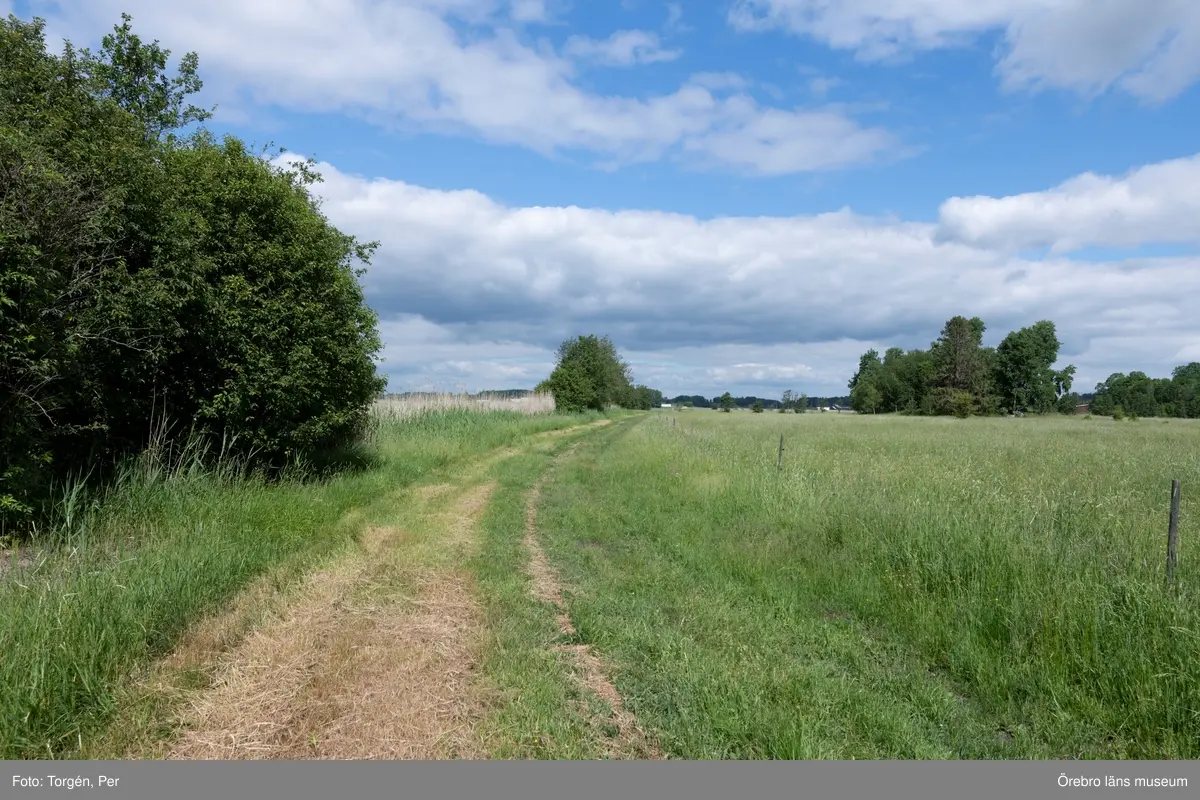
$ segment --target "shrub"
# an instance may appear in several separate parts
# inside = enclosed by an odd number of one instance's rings
[[[25,524],[50,501],[50,485],[83,471],[103,470],[125,454],[143,449],[157,428],[169,447],[191,436],[235,446],[270,467],[354,439],[366,429],[369,405],[384,387],[373,362],[380,346],[374,313],[365,305],[354,262],[366,262],[374,248],[334,229],[308,191],[317,179],[307,163],[273,167],[231,136],[219,142],[203,131],[181,141],[173,132],[207,115],[183,101],[200,88],[194,53],[183,57],[176,80],[164,74],[169,52],[138,40],[126,22],[106,38],[100,54],[76,53],[68,43],[61,58],[46,52],[42,25],[11,18],[0,23],[0,245],[0,527]],[[165,418],[187,423],[158,429]]]

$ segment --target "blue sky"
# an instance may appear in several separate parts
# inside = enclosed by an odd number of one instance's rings
[[[1055,321],[1083,391],[1116,370],[1161,374],[1200,355],[1200,79],[1200,4],[1183,0],[841,0],[726,0],[718,2],[531,0],[120,0],[0,1],[0,9],[47,18],[52,39],[92,45],[128,10],[138,32],[179,53],[199,52],[205,102],[219,105],[210,127],[319,158],[326,212],[341,229],[382,243],[365,283],[379,315],[392,389],[531,387],[549,371],[556,341],[580,333],[609,333],[631,362],[638,380],[672,393],[777,395],[785,389],[838,395],[867,347],[927,346],[950,315],[980,315],[989,324],[988,342],[1045,317]]]

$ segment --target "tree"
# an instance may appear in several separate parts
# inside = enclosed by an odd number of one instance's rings
[[[859,367],[849,382],[848,386],[852,393],[860,380],[867,376],[875,373],[882,364],[878,352],[873,349],[869,349],[864,355],[860,357]]]
[[[550,393],[554,396],[556,410],[568,413],[578,413],[597,406],[596,391],[591,377],[582,364],[574,361],[566,361],[558,366],[545,381],[538,385],[537,390]]]
[[[793,391],[789,389],[784,391],[782,397],[780,411],[780,413],[785,413],[795,405],[795,399]]]
[[[168,78],[165,71],[171,51],[161,48],[157,40],[147,45],[132,31],[130,15],[122,13],[122,24],[103,38],[101,52],[95,56],[85,48],[80,54],[88,72],[93,91],[99,96],[110,98],[136,118],[141,125],[145,139],[152,140],[181,129],[194,122],[202,122],[212,117],[212,111],[199,108],[186,102],[187,97],[200,91],[203,85],[198,75],[198,55],[194,52],[186,53],[180,61],[177,77]]]
[[[718,405],[720,411],[728,413],[733,410],[735,404],[731,393],[726,392],[719,398]]]
[[[808,396],[802,392],[794,404],[796,413],[805,413],[808,408]]]
[[[996,376],[1006,407],[1013,409],[1024,408],[1040,412],[1051,410],[1055,406],[1059,387],[1065,385],[1068,390],[1074,367],[1069,367],[1058,373],[1051,369],[1057,358],[1060,345],[1053,322],[1044,320],[1009,334],[996,349]]]
[[[752,413],[763,413],[763,405],[761,400],[756,399],[754,403],[751,408]]]
[[[565,410],[577,411],[586,408],[602,411],[612,405],[631,406],[635,403],[630,366],[623,361],[609,338],[592,335],[583,335],[562,342],[557,351],[555,373],[568,364],[574,365],[572,375],[561,385],[570,387],[571,399],[561,406]],[[587,377],[586,389],[575,374],[575,366]],[[549,379],[550,385],[560,385],[553,372]],[[575,403],[586,397],[586,402],[582,408],[576,408]],[[560,402],[556,393],[556,405]]]
[[[102,472],[119,458],[147,446],[154,425],[168,419],[186,423],[168,431],[164,445],[194,433],[202,444],[234,440],[238,449],[266,466],[349,443],[366,428],[368,408],[385,385],[374,369],[379,343],[374,315],[363,301],[358,268],[375,250],[330,226],[308,189],[315,178],[306,164],[280,169],[249,153],[232,136],[219,143],[203,132],[181,141],[174,132],[206,114],[184,103],[199,86],[194,55],[186,57],[176,80],[165,78],[166,51],[133,37],[127,18],[96,55],[66,45],[60,57],[46,52],[43,23],[0,19],[0,526],[19,523],[48,501],[50,484],[78,471]]]
[[[956,389],[975,393],[982,378],[982,363],[980,352],[985,325],[979,318],[968,319],[961,316],[956,316],[947,321],[939,338],[931,348],[937,372],[938,385],[948,389]]]
[[[882,395],[869,375],[866,379],[859,379],[851,392],[851,405],[854,410],[860,413],[875,413],[882,402]]]

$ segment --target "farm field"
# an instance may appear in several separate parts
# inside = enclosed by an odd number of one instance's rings
[[[450,409],[385,412],[361,468],[323,482],[269,486],[179,474],[135,480],[77,531],[70,547],[6,569],[0,580],[4,754],[8,757],[165,758],[1194,758],[1200,755],[1200,639],[1188,491],[1200,483],[1200,424],[1185,421],[1048,418],[958,420],[828,414],[723,414],[700,410],[580,416]],[[1177,592],[1163,588],[1168,492],[1173,477],[1185,487]],[[118,551],[119,533],[137,530],[138,542]]]

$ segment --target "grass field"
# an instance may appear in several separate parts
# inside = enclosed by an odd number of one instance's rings
[[[545,492],[542,516],[548,552],[578,592],[569,605],[582,635],[613,659],[619,687],[644,723],[656,727],[669,751],[687,758],[948,758],[1043,757],[1194,758],[1200,755],[1200,630],[1196,562],[1186,541],[1197,529],[1185,513],[1178,596],[1163,591],[1164,555],[1170,479],[1200,487],[1200,424],[1146,419],[1134,423],[1080,418],[951,420],[894,417],[691,413],[657,415],[571,464]],[[785,435],[784,469],[776,471],[779,434]]]
[[[1200,425],[1184,421],[1049,418],[952,420],[840,415],[720,414],[701,410],[586,417],[454,409],[387,412],[361,468],[324,481],[236,482],[186,470],[137,472],[78,523],[66,545],[0,577],[0,752],[6,757],[212,757],[799,758],[1195,758],[1200,756],[1200,633],[1189,487],[1200,486]],[[1168,492],[1173,477],[1185,487],[1177,592],[1162,585]],[[268,740],[253,732],[280,718],[289,721]],[[254,685],[247,664],[276,664]],[[782,470],[777,470],[779,435],[786,437]]]

